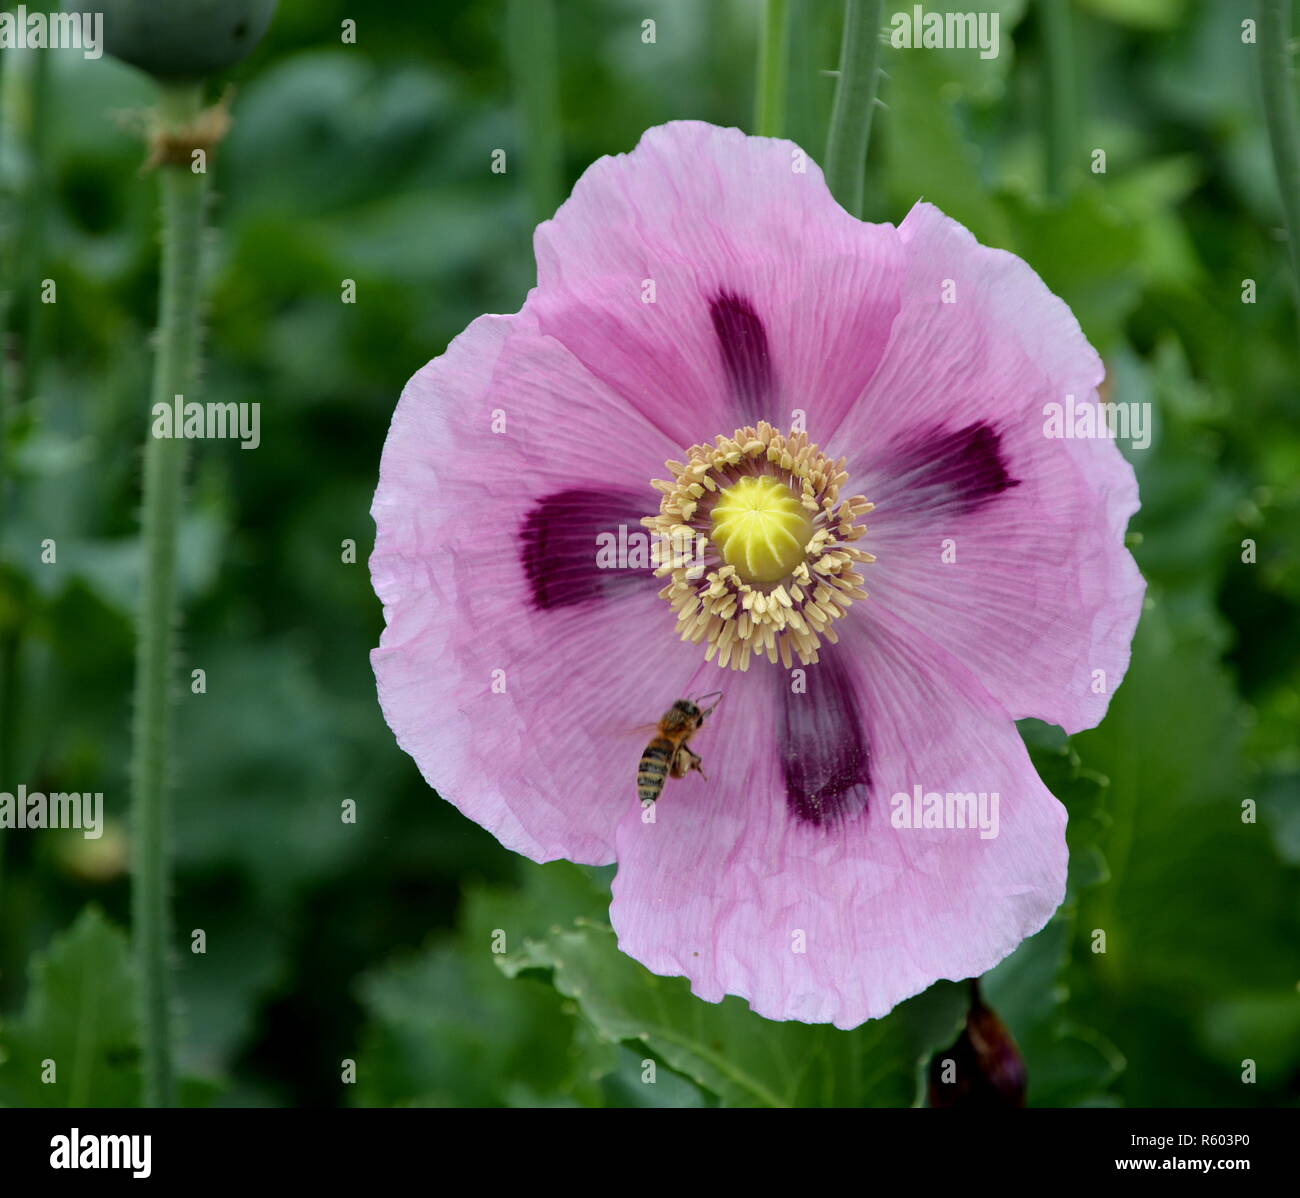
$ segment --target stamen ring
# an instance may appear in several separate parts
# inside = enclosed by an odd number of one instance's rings
[[[854,544],[867,532],[860,518],[874,506],[861,494],[840,500],[840,488],[847,482],[846,459],[832,461],[801,431],[785,435],[762,421],[706,444],[691,445],[685,462],[668,461],[672,481],[654,480],[652,485],[663,493],[659,514],[641,521],[654,535],[656,575],[670,579],[660,592],[677,613],[677,628],[683,640],[706,644],[706,661],[717,657],[719,666],[747,670],[754,654],[790,668],[796,655],[804,665],[817,663],[820,640],[838,641],[833,625],[855,600],[867,598],[857,566],[876,559]],[[714,520],[714,510],[741,480],[772,480],[743,485],[751,494],[735,496],[731,517]],[[661,544],[699,545],[701,551],[684,560],[659,553]],[[736,508],[755,508],[760,518],[737,531],[734,514]],[[789,536],[807,536],[800,552],[791,552]],[[750,534],[764,539],[757,547],[742,542]],[[797,499],[804,517],[794,515],[789,500]]]

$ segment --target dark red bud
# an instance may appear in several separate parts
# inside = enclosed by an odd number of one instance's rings
[[[929,1105],[934,1108],[1019,1108],[1024,1106],[1026,1090],[1026,1070],[1017,1045],[1010,1032],[994,1012],[983,1003],[977,983],[973,983],[971,1004],[964,1029],[952,1046],[932,1059],[929,1070]]]

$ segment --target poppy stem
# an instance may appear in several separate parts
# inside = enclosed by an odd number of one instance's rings
[[[522,139],[522,158],[535,223],[552,217],[560,203],[561,173],[560,107],[558,98],[556,17],[553,0],[509,0],[507,15],[507,53],[515,83],[515,97]]]
[[[1078,152],[1078,107],[1075,59],[1078,49],[1073,37],[1069,0],[1041,0],[1040,13],[1043,41],[1042,53],[1044,102],[1043,107],[1046,189],[1052,199],[1064,199],[1068,190],[1068,178]]]
[[[756,113],[756,133],[762,136],[782,137],[785,130],[790,14],[789,0],[766,0],[759,45],[758,78]]]
[[[48,297],[44,292],[51,196],[49,125],[54,94],[51,82],[51,56],[46,53],[31,55],[28,100],[30,113],[26,139],[28,174],[23,196],[20,251],[24,259],[20,280],[24,327],[18,402],[26,408],[25,416],[32,417],[38,408],[37,389],[47,348],[49,319]]]
[[[19,691],[17,658],[19,643],[17,621],[9,621],[0,634],[0,777],[15,777],[17,772],[12,761],[14,726],[13,713]],[[10,285],[0,282],[0,520],[8,513],[8,458],[10,451],[11,423],[15,412],[8,376]],[[9,221],[0,222],[0,280],[10,280],[13,275]],[[0,161],[5,160],[4,67],[8,57],[0,54]],[[3,878],[4,844],[0,842],[0,904],[3,903]]]
[[[846,0],[844,26],[839,69],[828,138],[825,168],[826,179],[832,193],[844,208],[855,216],[862,217],[865,163],[878,86],[883,18],[883,0]]]
[[[171,680],[177,619],[176,584],[177,547],[186,446],[176,429],[177,437],[145,436],[142,511],[143,573],[137,639],[132,761],[132,913],[143,1067],[143,1096],[146,1106],[171,1106],[174,1098],[172,1037],[170,816],[168,794],[171,735]],[[151,404],[171,405],[176,395],[192,395],[196,381],[199,337],[199,258],[207,174],[192,171],[188,163],[169,163],[158,169],[162,206],[162,251],[158,329]],[[201,84],[163,88],[159,112],[165,132],[183,130],[195,119],[203,104]]]
[[[1300,305],[1300,118],[1297,114],[1297,100],[1295,74],[1291,59],[1291,0],[1259,0],[1258,49],[1263,101],[1273,160],[1280,191],[1297,304]]]

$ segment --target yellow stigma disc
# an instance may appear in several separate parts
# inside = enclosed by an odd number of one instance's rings
[[[712,538],[727,564],[732,565],[747,582],[776,583],[786,577],[803,559],[813,528],[809,514],[790,487],[769,475],[743,476],[724,490],[712,511]]]

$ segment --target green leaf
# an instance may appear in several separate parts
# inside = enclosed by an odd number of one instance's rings
[[[1246,995],[1214,1004],[1207,1008],[1201,1022],[1201,1038],[1209,1055],[1220,1061],[1228,1072],[1238,1074],[1247,1060],[1255,1062],[1258,1084],[1284,1087],[1300,1068],[1300,994],[1293,988],[1287,991]]]
[[[911,65],[913,58],[923,60],[932,67],[936,89],[947,99],[959,97],[989,103],[1003,99],[1006,81],[1016,62],[1016,49],[1013,33],[1025,13],[1026,0],[984,0],[977,12],[985,18],[985,29],[991,31],[990,17],[997,15],[998,35],[988,58],[978,44],[979,28],[977,23],[974,45],[919,47],[916,42],[923,32],[914,26],[912,5],[899,5],[897,10],[887,10],[883,36],[892,50],[887,57],[886,70],[892,72]],[[924,6],[925,13],[966,15],[972,9],[966,0],[929,0]],[[893,19],[901,15],[907,18],[912,40],[912,48],[894,47],[895,30],[900,38],[904,26]]]
[[[358,1057],[358,1105],[519,1106],[629,1105],[622,1090],[605,1086],[604,1078],[625,1066],[612,1046],[591,1037],[574,1017],[574,1007],[550,986],[531,978],[514,983],[495,966],[503,949],[581,915],[608,909],[608,891],[595,872],[562,861],[544,866],[524,864],[522,889],[471,887],[465,893],[457,935],[437,937],[422,951],[364,975],[357,990],[369,1017]]]
[[[1025,1061],[1028,1085],[1027,1104],[1038,1107],[1093,1105],[1106,1096],[1109,1087],[1126,1066],[1124,1057],[1105,1035],[1070,1018],[1070,992],[1065,976],[1070,960],[1070,942],[1074,921],[1073,909],[1063,908],[1042,931],[1024,942],[981,981],[985,999],[1010,1030]]]
[[[611,1105],[640,1108],[696,1108],[712,1105],[699,1088],[668,1067],[659,1067],[660,1063],[624,1045],[608,1046],[615,1054],[615,1066],[603,1079],[604,1089],[611,1099]]]
[[[1085,768],[1062,729],[1036,721],[1023,721],[1020,726],[1039,776],[1068,810],[1069,871],[1066,899],[1044,929],[1028,939],[981,980],[984,998],[1012,1032],[1026,1064],[1029,1106],[1095,1105],[1124,1067],[1124,1058],[1104,1035],[1080,1024],[1070,1015],[1070,991],[1065,974],[1070,963],[1080,891],[1105,881],[1109,874],[1099,844],[1108,825],[1103,809],[1107,780]]]
[[[1140,259],[1143,244],[1139,224],[1113,204],[1103,187],[1091,179],[1083,181],[1063,204],[1008,193],[1004,197],[1004,213],[1015,231],[1014,251],[1032,266],[1051,290],[1067,302],[1091,342],[1104,354],[1119,340],[1125,319],[1138,302],[1141,288]]]
[[[1069,739],[1060,728],[1034,720],[1023,720],[1018,726],[1030,752],[1031,759],[1040,777],[1051,792],[1066,807],[1068,814],[1067,837],[1070,855],[1066,898],[1061,912],[1073,919],[1075,903],[1082,889],[1105,881],[1110,873],[1100,846],[1110,822],[1105,807],[1108,779],[1083,765]]]
[[[888,56],[887,67],[892,76],[883,94],[889,110],[881,124],[886,137],[888,162],[883,175],[893,212],[901,218],[919,199],[926,199],[966,226],[983,244],[1012,248],[1013,240],[1012,224],[989,192],[980,170],[979,150],[967,137],[941,67],[930,52],[899,51]]]
[[[1300,865],[1300,771],[1264,775],[1262,779],[1259,806],[1261,815],[1272,833],[1276,852],[1281,859],[1291,865]]]
[[[1084,928],[1105,935],[1105,952],[1081,952],[1075,976],[1091,1002],[1090,1017],[1119,1044],[1130,1064],[1120,1088],[1131,1105],[1158,1105],[1176,1084],[1179,1101],[1190,1105],[1239,1105],[1259,1101],[1256,1088],[1242,1084],[1240,1064],[1207,1060],[1202,1048],[1207,1010],[1224,1000],[1293,997],[1300,961],[1295,934],[1296,887],[1294,873],[1283,868],[1265,822],[1243,822],[1243,800],[1250,797],[1240,757],[1244,712],[1218,659],[1223,631],[1201,605],[1157,596],[1149,601],[1136,637],[1131,668],[1102,726],[1076,738],[1081,753],[1111,777],[1113,826],[1105,843],[1113,878],[1086,894],[1083,910]],[[1253,1056],[1248,1037],[1242,1037],[1241,1058]]]
[[[1239,755],[1245,716],[1218,659],[1220,632],[1214,624],[1190,611],[1182,617],[1163,599],[1150,600],[1135,640],[1132,666],[1103,726],[1076,738],[1082,753],[1112,778],[1114,826],[1108,838],[1108,858],[1115,877],[1088,899],[1089,921],[1108,932],[1107,952],[1099,955],[1099,964],[1119,975],[1220,992],[1249,983],[1264,986],[1293,984],[1300,961],[1293,934],[1292,885],[1279,868],[1269,833],[1264,824],[1242,822],[1242,799],[1247,797]]]
[[[694,997],[685,978],[659,978],[619,951],[612,929],[582,919],[574,927],[554,931],[542,940],[532,940],[499,962],[511,977],[536,971],[549,972],[558,991],[574,1000],[597,1033],[611,1042],[637,1045],[712,1094],[725,1106],[757,1107],[914,1105],[918,1102],[920,1070],[933,1051],[955,1039],[965,1009],[962,990],[942,983],[887,1016],[847,1032],[824,1025],[768,1021],[753,1013],[741,999],[732,997],[714,1005]]]
[[[87,907],[68,931],[54,938],[46,952],[34,955],[30,967],[30,987],[23,1015],[0,1024],[0,1103],[11,1106],[44,1107],[126,1107],[138,1104],[139,1084],[133,988],[127,939],[93,906]],[[42,1074],[52,1068],[55,1080],[44,1083]]]
[[[605,924],[610,901],[608,870],[579,866],[563,861],[539,865],[525,861],[520,863],[521,885],[517,890],[477,888],[470,891],[462,921],[463,937],[476,937],[478,946],[486,948],[491,937],[497,934],[508,953],[528,939],[541,938],[552,931],[583,918]]]
[[[445,941],[363,977],[357,989],[370,1018],[357,1059],[358,1105],[511,1106],[512,1086],[524,1086],[537,1096],[560,1093],[568,1064],[569,1022],[558,994],[535,982],[513,988],[482,968],[474,956]]]
[[[1136,165],[1117,175],[1106,187],[1107,199],[1127,215],[1136,227],[1141,245],[1140,260],[1141,271],[1148,284],[1203,286],[1207,281],[1206,273],[1197,256],[1194,244],[1182,219],[1179,208],[1200,182],[1201,169],[1194,155],[1177,155]]]
[[[265,908],[227,875],[208,889],[189,885],[177,909],[177,922],[184,928],[201,926],[206,935],[205,952],[191,953],[183,940],[175,978],[179,1019],[178,1067],[208,1078],[227,1077],[242,1048],[255,1033],[258,1013],[263,1002],[284,984],[288,964],[284,932],[265,917]]]
[[[284,903],[302,878],[323,876],[346,859],[382,797],[359,795],[346,787],[349,730],[338,731],[303,653],[291,643],[263,641],[258,647],[215,647],[201,660],[206,668],[206,694],[194,695],[186,686],[177,705],[177,743],[184,747],[185,816],[176,829],[176,856],[181,867],[239,864],[256,886],[260,902]],[[340,817],[344,798],[358,800],[357,823],[348,825]],[[224,731],[219,739],[210,733],[218,723]]]

